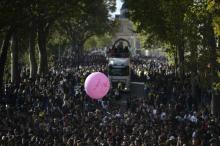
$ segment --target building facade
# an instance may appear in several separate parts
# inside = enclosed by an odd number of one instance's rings
[[[128,10],[125,4],[123,4],[121,10],[120,9],[120,14],[115,16],[115,20],[116,18],[119,22],[119,29],[117,33],[116,32],[114,39],[113,37],[113,42],[120,38],[122,38],[128,40],[131,46],[131,48],[138,49],[140,48],[140,42],[138,38],[136,33],[134,31],[133,26],[134,26],[132,22],[128,19],[126,15],[128,11]]]

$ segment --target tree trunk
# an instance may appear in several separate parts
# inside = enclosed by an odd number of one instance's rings
[[[190,49],[191,55],[191,60],[190,58],[191,62],[190,61],[191,65],[190,66],[192,74],[191,75],[191,93],[193,100],[193,102],[197,108],[198,102],[199,104],[201,100],[200,98],[202,97],[199,97],[198,89],[199,87],[198,81],[197,70],[198,69],[197,66],[197,57],[198,59],[197,47],[196,43],[192,41],[190,46],[191,50]],[[191,39],[193,39],[192,37]]]
[[[216,48],[217,48],[215,36],[213,28],[211,24],[209,26],[210,36],[209,41],[210,55],[211,71],[211,81],[212,83],[216,82],[216,79],[218,75],[217,74],[217,52]],[[214,93],[213,92],[212,96],[211,113],[217,115],[215,116],[219,116],[220,106],[220,101],[218,96]]]
[[[8,31],[6,33],[3,45],[1,54],[0,59],[0,95],[3,94],[3,80],[5,68],[5,66],[7,58],[8,49],[10,46],[10,40],[14,29],[12,28],[14,27],[10,27]]]
[[[212,93],[211,108],[211,113],[216,116],[219,117],[220,117],[220,101],[219,94],[220,96],[219,92],[213,90]]]
[[[47,34],[45,30],[44,29],[44,25],[40,24],[38,30],[38,37],[39,53],[39,63],[38,74],[44,75],[48,73],[48,61],[47,57],[46,44]]]
[[[218,38],[218,48],[220,51],[220,35]]]
[[[1,40],[0,49],[0,53],[3,47],[4,41],[4,40]]]
[[[33,26],[31,29],[29,36],[29,53],[30,69],[30,78],[35,79],[35,78],[37,74],[37,64],[35,56],[35,43],[36,33],[35,29],[37,29]]]
[[[217,41],[217,45],[218,43],[217,49],[220,50],[220,36],[218,36]]]
[[[191,54],[190,58],[191,62],[190,61],[191,64],[190,69],[191,67],[191,72],[195,75],[197,75],[198,65],[198,60],[197,62],[198,57],[197,46],[196,42],[191,42],[190,48],[192,49],[190,50]]]
[[[179,61],[178,59],[179,63],[178,61],[179,71],[179,75],[181,83],[183,83],[184,79],[184,75],[185,77],[184,72],[184,48],[183,43],[178,42],[180,43],[176,46],[178,46],[177,50],[178,48],[178,57]]]
[[[13,35],[13,40],[11,50],[11,82],[16,85],[18,85],[20,80],[19,65],[18,61],[19,45],[19,40],[17,32],[16,31]]]
[[[173,51],[174,49],[174,62],[175,72],[175,76],[177,76],[178,62],[177,49],[177,47],[173,46],[172,47]]]
[[[215,36],[214,31],[211,25],[210,28],[210,36],[208,44],[209,42],[210,53],[211,51],[210,56],[211,70],[212,74],[213,82],[217,76],[217,52],[216,48],[217,48]]]
[[[79,51],[79,54],[80,56],[83,55],[84,49],[83,45],[84,47],[84,43],[83,42],[79,44],[78,45],[79,49],[78,47]]]
[[[78,58],[78,62],[81,63],[84,61],[82,57],[83,53],[83,47],[84,43],[83,42],[79,42],[81,43],[78,43],[77,54]],[[79,67],[79,64],[78,65]]]

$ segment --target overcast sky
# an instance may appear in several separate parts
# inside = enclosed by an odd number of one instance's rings
[[[120,12],[120,11],[122,4],[121,0],[116,0],[116,8],[117,8],[115,12],[113,13],[112,14],[113,18],[115,15],[115,14],[119,14]]]

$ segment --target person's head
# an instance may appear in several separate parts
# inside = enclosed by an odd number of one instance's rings
[[[126,146],[127,144],[126,140],[125,142],[124,140],[121,144],[121,146]]]
[[[141,140],[137,137],[134,142],[135,145],[141,145]]]
[[[119,42],[119,43],[117,47],[117,48],[122,49],[123,47],[123,42]]]
[[[210,146],[217,146],[217,139],[216,138],[212,138],[209,140]]]

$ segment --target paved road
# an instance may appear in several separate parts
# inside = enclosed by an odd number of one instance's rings
[[[144,82],[131,82],[130,87],[130,95],[132,96],[141,97],[145,97],[146,95],[144,88]]]
[[[146,97],[146,94],[144,88],[144,83],[142,82],[131,82],[130,87],[130,92],[128,93],[129,92],[125,93],[122,93],[121,98],[118,102],[119,105],[122,111],[126,111],[127,107],[127,101],[128,101],[127,99],[131,97],[131,98],[134,97],[138,97],[142,98]]]

